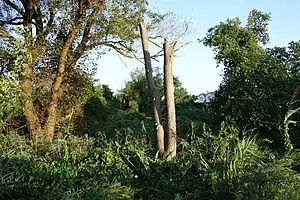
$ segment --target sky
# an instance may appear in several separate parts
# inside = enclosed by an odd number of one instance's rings
[[[269,26],[270,42],[267,47],[280,46],[287,46],[290,41],[300,40],[300,28],[299,24],[300,16],[300,0],[150,0],[150,6],[153,11],[157,11],[161,13],[172,12],[178,15],[180,18],[190,20],[189,34],[184,37],[184,41],[190,42],[189,44],[178,51],[174,60],[174,75],[178,76],[183,85],[191,94],[195,95],[216,90],[222,79],[222,68],[216,68],[216,64],[212,50],[197,41],[198,38],[203,38],[208,29],[229,18],[239,17],[242,21],[246,20],[249,13],[254,8],[271,14],[271,21]],[[130,72],[136,68],[144,67],[143,64],[137,61],[119,56],[116,52],[111,51],[97,61],[97,73],[95,78],[99,79],[100,83],[109,85],[114,92],[124,87],[126,81],[130,80]],[[158,62],[152,61],[153,67],[163,67],[163,62]],[[156,52],[150,50],[151,54]]]

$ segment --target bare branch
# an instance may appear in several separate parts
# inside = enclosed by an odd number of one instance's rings
[[[3,0],[5,3],[15,10],[20,14],[23,16],[25,15],[24,11],[15,4],[13,3],[9,0]]]
[[[2,26],[6,24],[15,25],[20,25],[24,23],[21,21],[15,22],[15,20],[20,20],[24,18],[21,17],[16,17],[12,19],[7,21],[3,20],[0,20],[0,26]]]
[[[160,62],[155,58],[157,58],[164,55],[163,50],[164,49],[161,50],[154,55],[150,57],[152,58],[150,59],[153,59],[158,62]]]
[[[188,42],[187,42],[179,47],[179,48],[176,49],[175,52],[184,47],[191,43],[191,41],[190,41]],[[176,43],[172,44],[175,46],[177,42],[176,40]]]
[[[39,34],[39,32],[43,30],[44,26],[43,28],[43,17],[42,13],[40,9],[40,8],[39,4],[34,11],[33,17],[35,18],[37,30],[37,34]]]
[[[125,42],[123,41],[98,41],[86,46],[89,48],[91,48],[97,46],[103,45],[113,49],[118,53],[125,57],[133,59],[135,59],[140,62],[144,64],[144,63],[140,60],[144,58],[143,57],[139,57],[135,54],[134,54],[130,48],[126,47],[126,45],[122,44]],[[118,47],[117,45],[119,45],[124,48],[122,48]],[[127,50],[124,50],[125,49]]]
[[[129,69],[129,68],[125,62],[124,60],[123,62],[123,60],[118,52],[116,52],[116,53],[120,60],[123,64],[125,67]]]
[[[100,9],[96,7],[89,16],[84,29],[81,41],[80,42],[76,48],[74,52],[74,61],[72,62],[77,62],[77,61],[80,57],[81,56],[81,52],[85,50],[86,49],[86,45],[89,39],[90,39],[89,35],[90,35],[91,28],[97,14],[99,13]]]
[[[157,35],[153,36],[149,36],[149,39],[155,40],[156,39],[164,39],[164,37],[160,35]]]
[[[150,42],[156,46],[157,47],[161,49],[164,49],[161,47],[162,46],[152,40],[149,40],[149,42]]]
[[[184,36],[188,33],[189,26],[187,21],[184,21],[183,24],[183,29],[181,30],[181,34],[177,35],[179,36],[173,40],[178,41]]]
[[[116,46],[112,44],[107,43],[107,44],[104,45],[110,47],[123,56],[128,58],[132,58],[137,60],[140,61],[140,59],[144,59],[140,57],[138,57],[133,53],[129,51],[127,51],[127,52]]]
[[[176,15],[172,13],[170,13],[165,16],[163,20],[161,21],[150,30],[152,36],[148,37],[153,40],[162,39],[163,39],[167,38],[170,43],[172,43],[175,41],[180,41],[182,37],[188,34],[189,28],[190,20],[182,20]]]

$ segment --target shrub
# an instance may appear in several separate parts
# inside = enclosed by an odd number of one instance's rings
[[[76,137],[62,138],[56,138],[52,144],[40,144],[37,152],[27,143],[25,138],[20,136],[6,135],[8,136],[1,135],[0,149],[1,153],[0,164],[0,198],[9,199],[17,198],[48,199],[132,199],[135,191],[117,181],[126,179],[128,172],[130,172],[129,168],[119,159],[115,148],[102,148],[93,146],[92,139],[85,137],[80,138]],[[122,175],[116,178],[118,173]]]

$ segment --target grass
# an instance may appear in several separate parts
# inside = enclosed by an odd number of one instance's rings
[[[205,128],[201,134],[193,132],[180,143],[181,151],[175,163],[153,158],[150,144],[146,142],[143,135],[135,137],[133,131],[119,132],[118,139],[108,139],[104,136],[97,139],[86,136],[58,136],[52,144],[39,144],[38,149],[34,150],[27,142],[25,137],[16,135],[0,135],[0,198],[5,199],[122,199],[229,199],[243,199],[248,200],[265,199],[285,199],[294,200],[299,199],[300,189],[300,176],[294,169],[299,165],[300,155],[294,150],[290,153],[280,157],[263,148],[255,137],[238,137],[238,131],[234,127],[223,124],[216,135]]]

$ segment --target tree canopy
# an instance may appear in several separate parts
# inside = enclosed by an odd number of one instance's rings
[[[299,42],[291,42],[287,48],[273,47],[275,48],[265,48],[261,46],[269,42],[268,25],[270,19],[270,15],[257,10],[252,10],[249,15],[247,24],[242,26],[239,18],[229,19],[224,23],[223,22],[209,30],[206,36],[202,41],[205,46],[212,47],[215,53],[215,57],[218,64],[222,64],[224,68],[223,80],[219,88],[215,94],[215,99],[212,104],[213,113],[215,112],[217,121],[224,120],[234,121],[240,128],[255,129],[264,138],[272,140],[275,144],[282,140],[281,128],[285,114],[289,108],[289,103],[292,99],[294,91],[299,82],[299,73],[296,62],[299,59],[297,49]]]

